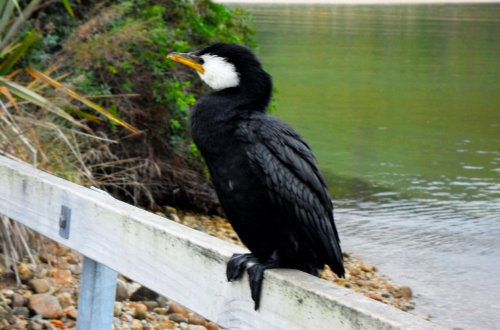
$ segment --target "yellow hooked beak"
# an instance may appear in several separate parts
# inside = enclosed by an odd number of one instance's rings
[[[205,70],[204,70],[203,66],[198,62],[200,62],[200,58],[198,56],[187,53],[180,53],[175,52],[167,54],[167,58],[168,58],[176,62],[183,64],[192,68],[203,74]]]

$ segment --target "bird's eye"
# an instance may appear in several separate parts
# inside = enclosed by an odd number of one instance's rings
[[[201,56],[198,61],[199,63],[199,64],[203,65],[205,61],[204,60]]]

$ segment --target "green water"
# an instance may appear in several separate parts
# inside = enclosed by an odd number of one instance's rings
[[[257,25],[261,59],[274,78],[275,85],[279,90],[277,115],[294,125],[310,142],[326,175],[331,183],[333,197],[352,198],[352,184],[361,181],[366,190],[377,187],[416,197],[431,197],[477,199],[485,198],[484,193],[464,186],[477,180],[500,180],[500,5],[484,5],[480,6],[407,6],[253,7]],[[500,197],[499,191],[490,191],[496,197]],[[457,180],[465,184],[448,185]]]
[[[279,89],[276,115],[296,127],[308,140],[328,181],[334,202],[336,222],[344,249],[359,255],[401,284],[410,285],[416,297],[416,314],[431,315],[433,320],[450,328],[479,329],[497,329],[500,322],[500,172],[500,4],[486,5],[275,6],[246,7],[255,17],[260,58]]]

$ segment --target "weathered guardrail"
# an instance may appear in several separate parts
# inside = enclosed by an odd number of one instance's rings
[[[0,213],[5,215],[60,243],[85,255],[79,302],[78,330],[110,329],[117,272],[124,275],[229,329],[436,329],[441,327],[323,280],[295,270],[279,269],[266,271],[260,309],[254,312],[246,275],[242,280],[227,282],[225,275],[226,263],[234,252],[246,252],[243,248],[186,227],[103,194],[67,181],[44,172],[24,163],[0,156]]]

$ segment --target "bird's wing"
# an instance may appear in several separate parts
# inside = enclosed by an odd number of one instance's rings
[[[291,126],[271,116],[263,115],[246,122],[240,126],[240,136],[245,136],[248,142],[246,150],[256,177],[260,179],[266,187],[271,201],[287,216],[291,226],[305,239],[311,248],[325,257],[326,263],[339,272],[343,274],[342,257],[339,241],[333,218],[333,207],[325,181],[318,167],[315,159],[307,143]]]

